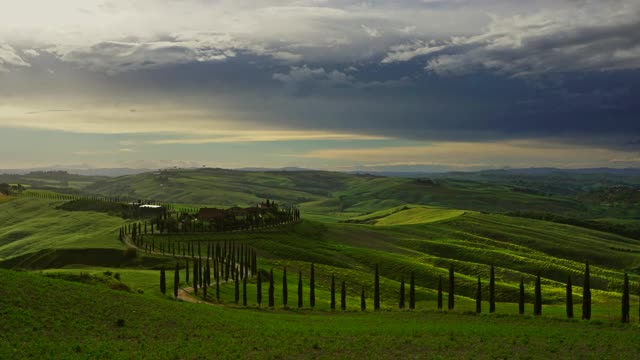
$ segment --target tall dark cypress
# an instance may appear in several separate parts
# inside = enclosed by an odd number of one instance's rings
[[[409,304],[409,309],[414,310],[415,308],[415,275],[413,271],[412,271],[410,275],[410,285]]]
[[[489,293],[489,297],[490,307],[489,311],[490,313],[494,313],[496,309],[495,308],[495,273],[494,266],[492,263],[490,270],[490,276]]]
[[[380,299],[379,278],[379,267],[377,264],[375,268],[374,287],[374,310],[377,310],[376,311],[380,309]]]
[[[476,313],[481,313],[482,309],[482,290],[481,279],[479,275],[477,281],[476,300]]]
[[[331,293],[330,306],[331,310],[335,310],[336,305],[335,294],[335,277],[332,273],[331,282]]]
[[[302,308],[303,306],[303,289],[302,276],[301,271],[299,271],[298,284],[297,295],[298,293],[298,303],[297,301],[298,308]]]
[[[361,295],[361,311],[366,311],[366,305],[365,290],[363,285]]]
[[[283,279],[282,292],[283,290],[282,298],[283,306],[286,308],[288,305],[288,292],[287,275],[287,271],[286,267],[284,267],[283,274]]]
[[[624,323],[628,323],[630,320],[630,301],[629,280],[628,275],[625,271],[624,278],[623,292],[622,301],[622,314],[621,321]]]
[[[521,276],[521,279],[519,289],[519,313],[520,315],[524,314],[525,310],[525,293],[524,284],[524,280]]]
[[[186,273],[186,282],[189,283],[189,262],[187,258],[186,261],[185,269]]]
[[[271,269],[270,272],[269,286],[268,293],[268,303],[269,307],[273,308],[275,306],[274,291],[274,278],[273,269]]]
[[[220,301],[220,278],[219,276],[215,276],[216,286],[216,300],[219,301]],[[214,265],[217,269],[217,263],[216,265]],[[217,270],[216,269],[216,274],[217,272]]]
[[[261,275],[259,271],[257,274],[257,295],[256,293],[257,302],[258,306],[261,306],[262,300],[262,290]]]
[[[166,293],[166,284],[165,271],[164,267],[162,267],[160,273],[160,289],[163,295]]]
[[[192,280],[194,291],[194,292],[197,296],[198,286],[198,278],[199,280],[198,271],[198,266],[197,261],[194,257],[193,262],[193,272],[192,277],[193,275],[193,282]]]
[[[566,287],[566,312],[567,318],[572,318],[574,317],[573,306],[572,283],[571,275],[568,275],[568,277]]]
[[[437,303],[437,308],[438,310],[442,310],[443,306],[443,292],[442,275],[440,275],[438,279],[438,284]]]
[[[404,309],[405,305],[405,286],[404,277],[401,277],[400,289],[399,298],[399,309]]]
[[[455,284],[454,273],[454,269],[453,265],[450,265],[449,272],[449,281],[448,302],[448,310],[450,311],[454,309],[455,301],[454,299],[455,295]]]
[[[243,306],[247,307],[247,279],[245,276],[243,279],[243,291],[242,296]]]
[[[346,285],[345,281],[342,281],[341,292],[341,310],[344,311],[346,310]]]
[[[583,290],[582,318],[584,320],[590,320],[591,316],[591,300],[590,277],[590,272],[589,263],[587,260],[585,267]]]
[[[235,289],[235,304],[239,304],[240,296],[240,282],[239,275],[237,272],[235,275],[235,283],[234,281]]]
[[[541,287],[541,283],[540,274],[538,273],[536,278],[535,287],[535,294],[534,311],[534,315],[539,317],[542,313],[542,302]]]
[[[315,278],[314,265],[312,262],[310,272],[310,307],[314,309],[315,303]]]
[[[177,300],[178,297],[179,283],[179,265],[177,262],[176,265],[174,273],[174,296]]]

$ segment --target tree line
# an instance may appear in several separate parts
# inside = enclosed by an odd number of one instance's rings
[[[416,308],[415,283],[415,275],[411,271],[409,279],[408,302],[405,278],[401,276],[398,304],[399,310],[407,307],[412,310]],[[584,273],[584,281],[582,297],[581,318],[586,321],[591,319],[592,300],[590,282],[590,266],[586,261]],[[625,272],[622,298],[621,321],[627,324],[630,320],[630,293],[628,276]],[[533,316],[541,316],[543,308],[542,297],[541,276],[537,273],[534,287]],[[455,270],[452,264],[449,269],[447,299],[447,311],[455,310]],[[381,307],[380,272],[377,264],[374,271],[373,288],[373,310],[378,311]],[[495,268],[491,264],[489,274],[489,313],[496,313]],[[315,266],[312,262],[310,266],[309,276],[308,303],[310,308],[314,309],[316,302],[316,295]],[[572,279],[569,274],[566,284],[566,315],[569,319],[574,317],[573,291]],[[271,308],[275,307],[275,297],[274,270],[272,267],[268,275],[267,306]],[[287,267],[282,269],[282,307],[289,308],[289,294],[287,276]],[[475,310],[478,314],[483,312],[483,302],[482,279],[478,276],[475,297]],[[298,271],[297,302],[297,308],[303,308],[305,302],[302,271]],[[520,279],[518,291],[519,295],[518,310],[519,314],[524,314],[526,302],[524,277]],[[246,277],[232,277],[236,283],[236,290],[235,303],[239,304],[239,280],[243,280],[242,302],[243,306],[247,306]],[[337,307],[336,295],[337,289],[335,275],[331,275],[330,288],[330,309],[335,311]],[[437,310],[443,310],[444,290],[443,277],[439,276],[437,286]],[[257,275],[256,292],[256,302],[259,307],[263,305],[263,280],[259,271]],[[347,310],[346,281],[342,280],[340,284],[340,310]],[[367,311],[367,295],[366,286],[362,285],[360,295],[360,311]],[[164,270],[161,270],[161,289],[165,289],[164,280]],[[219,301],[219,287],[216,287],[217,297]],[[176,266],[176,274],[180,270]],[[187,283],[189,274],[187,269]],[[180,275],[176,275],[177,282]]]

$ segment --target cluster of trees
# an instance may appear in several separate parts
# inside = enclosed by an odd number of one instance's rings
[[[11,195],[18,194],[22,193],[25,189],[25,187],[24,186],[20,184],[16,184],[0,183],[0,194],[5,195]]]
[[[582,302],[582,320],[590,320],[592,303],[590,283],[590,270],[588,261],[585,266]],[[630,319],[630,296],[628,276],[625,272],[624,281],[624,289],[622,299],[622,322],[628,323]],[[452,264],[449,269],[447,300],[447,309],[450,311],[455,309],[455,271]],[[542,292],[540,275],[538,274],[535,281],[534,290],[533,315],[538,316],[542,315]],[[373,310],[380,310],[381,305],[380,276],[379,268],[376,264],[374,276],[373,293]],[[489,313],[494,313],[496,309],[495,269],[491,264],[489,280]],[[573,292],[571,275],[569,275],[566,286],[566,314],[568,318],[574,318]],[[313,309],[316,302],[315,291],[316,287],[314,263],[310,264],[309,293],[308,305]],[[271,268],[268,280],[267,303],[269,307],[275,307],[275,288],[273,270]],[[408,309],[415,309],[416,304],[415,287],[415,277],[412,271],[409,278]],[[287,309],[289,300],[287,277],[287,270],[286,266],[283,270],[282,283],[282,305]],[[475,299],[476,303],[476,312],[481,314],[483,301],[482,278],[478,277]],[[404,276],[401,276],[398,306],[400,310],[407,306],[406,286]],[[521,278],[519,286],[519,314],[524,314],[526,301],[524,279]],[[304,305],[302,272],[298,271],[297,307],[301,309]],[[332,274],[330,285],[330,309],[335,310],[337,306],[336,295],[336,279]],[[263,300],[262,275],[257,271],[257,289],[256,301],[258,306],[262,306]],[[437,286],[437,306],[438,310],[443,310],[443,279],[440,275]],[[346,283],[343,279],[340,285],[340,309],[345,310],[347,306]],[[365,312],[367,308],[366,288],[363,284],[360,299],[360,309]],[[243,305],[246,306],[246,279],[243,285]],[[239,298],[239,285],[236,284],[236,305]],[[243,277],[235,277],[236,283]]]
[[[201,291],[204,299],[207,299],[208,288],[212,287],[212,279],[215,286],[215,298],[220,301],[220,283],[231,281],[235,283],[235,301],[237,305],[240,300],[240,282],[243,282],[243,306],[247,304],[246,293],[246,287],[247,279],[257,272],[257,258],[255,250],[245,245],[226,241],[214,243],[209,242],[206,246],[206,256],[202,256],[204,251],[199,241],[197,245],[197,252],[194,244],[190,244],[191,256],[186,256],[184,266],[186,283],[191,284],[196,295]],[[178,298],[180,279],[181,263],[177,261],[174,273],[174,297]],[[166,277],[164,266],[160,271],[160,291],[166,295]]]
[[[122,242],[125,237],[129,237],[135,245],[147,251],[154,251],[158,250],[164,253],[173,252],[175,248],[182,246],[171,240],[170,235],[183,234],[200,234],[212,232],[239,231],[250,231],[292,223],[300,220],[300,214],[298,209],[291,207],[273,214],[263,213],[257,215],[247,214],[243,216],[226,216],[213,221],[201,221],[186,213],[165,213],[152,221],[129,223],[120,227],[119,238]],[[179,254],[182,249],[177,249]]]

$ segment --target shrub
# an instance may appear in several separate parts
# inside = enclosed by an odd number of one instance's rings
[[[124,256],[127,258],[136,258],[137,256],[137,248],[129,246],[124,250]]]

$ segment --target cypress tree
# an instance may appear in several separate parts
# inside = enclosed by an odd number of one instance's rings
[[[274,295],[274,280],[273,269],[271,269],[270,272],[269,286],[268,293],[268,303],[269,307],[273,308],[275,306]]]
[[[366,311],[366,307],[365,290],[363,285],[361,295],[361,311]]]
[[[412,270],[410,277],[410,284],[409,309],[414,310],[415,308],[415,278],[414,273]]]
[[[438,285],[437,302],[437,306],[438,310],[442,310],[443,306],[443,290],[442,277],[440,274],[438,281]]]
[[[454,275],[454,268],[452,264],[449,269],[449,282],[448,303],[448,310],[450,311],[454,309],[455,284]]]
[[[399,308],[400,309],[404,309],[405,305],[405,286],[404,277],[401,277],[400,289]]]
[[[622,315],[621,319],[623,323],[628,323],[630,320],[630,301],[629,280],[628,275],[625,271],[624,278],[623,292],[622,301]]]
[[[240,296],[240,282],[238,273],[236,273],[235,278],[235,284],[234,282],[235,288],[235,304],[239,304]]]
[[[490,313],[494,313],[495,311],[495,275],[494,266],[492,263],[490,270],[490,278],[489,291]]]
[[[315,304],[315,280],[314,265],[312,262],[310,271],[310,304],[311,308],[314,308]]]
[[[206,302],[207,296],[207,286],[205,285],[203,286],[202,287],[203,294],[203,298]]]
[[[178,297],[179,283],[179,266],[177,262],[176,265],[174,275],[174,296],[177,300]]]
[[[567,318],[574,318],[573,307],[572,283],[571,275],[568,275],[568,277],[566,287],[566,310]]]
[[[331,310],[335,310],[336,305],[335,296],[335,277],[332,273],[331,282],[331,297],[330,306]]]
[[[243,292],[242,296],[243,302],[243,306],[247,307],[247,279],[245,276],[243,279]]]
[[[525,310],[525,297],[524,280],[522,276],[521,279],[519,289],[519,313],[520,315],[524,314]]]
[[[536,278],[535,287],[535,294],[534,311],[534,315],[539,317],[542,313],[542,304],[541,285],[540,274],[538,273]]]
[[[193,272],[192,277],[193,275],[193,281],[192,281],[195,294],[197,295],[198,282],[197,265],[197,260],[195,259],[193,259]]]
[[[165,271],[164,267],[162,267],[160,273],[160,289],[163,295],[166,293],[166,286]]]
[[[298,304],[297,302],[298,308],[303,308],[303,287],[301,271],[299,271],[298,286],[298,292],[297,290],[298,296]]]
[[[476,313],[481,313],[482,301],[482,290],[481,279],[479,275],[477,281],[476,301]]]
[[[345,281],[342,281],[341,292],[341,310],[344,311],[346,310],[346,286]]]
[[[219,276],[217,276],[215,277],[216,285],[216,300],[219,301],[220,301],[220,280]]]
[[[283,300],[283,306],[286,308],[288,304],[288,292],[287,275],[287,271],[286,267],[284,267],[283,274],[283,297],[282,302]]]
[[[379,267],[377,264],[375,268],[374,287],[374,310],[377,310],[376,311],[380,309],[380,299],[379,278]]]
[[[259,271],[257,274],[257,302],[258,306],[260,306],[262,302],[262,290],[261,275]]]
[[[584,320],[590,320],[591,316],[591,299],[590,278],[590,274],[589,263],[587,260],[585,267],[583,290],[582,318]]]

